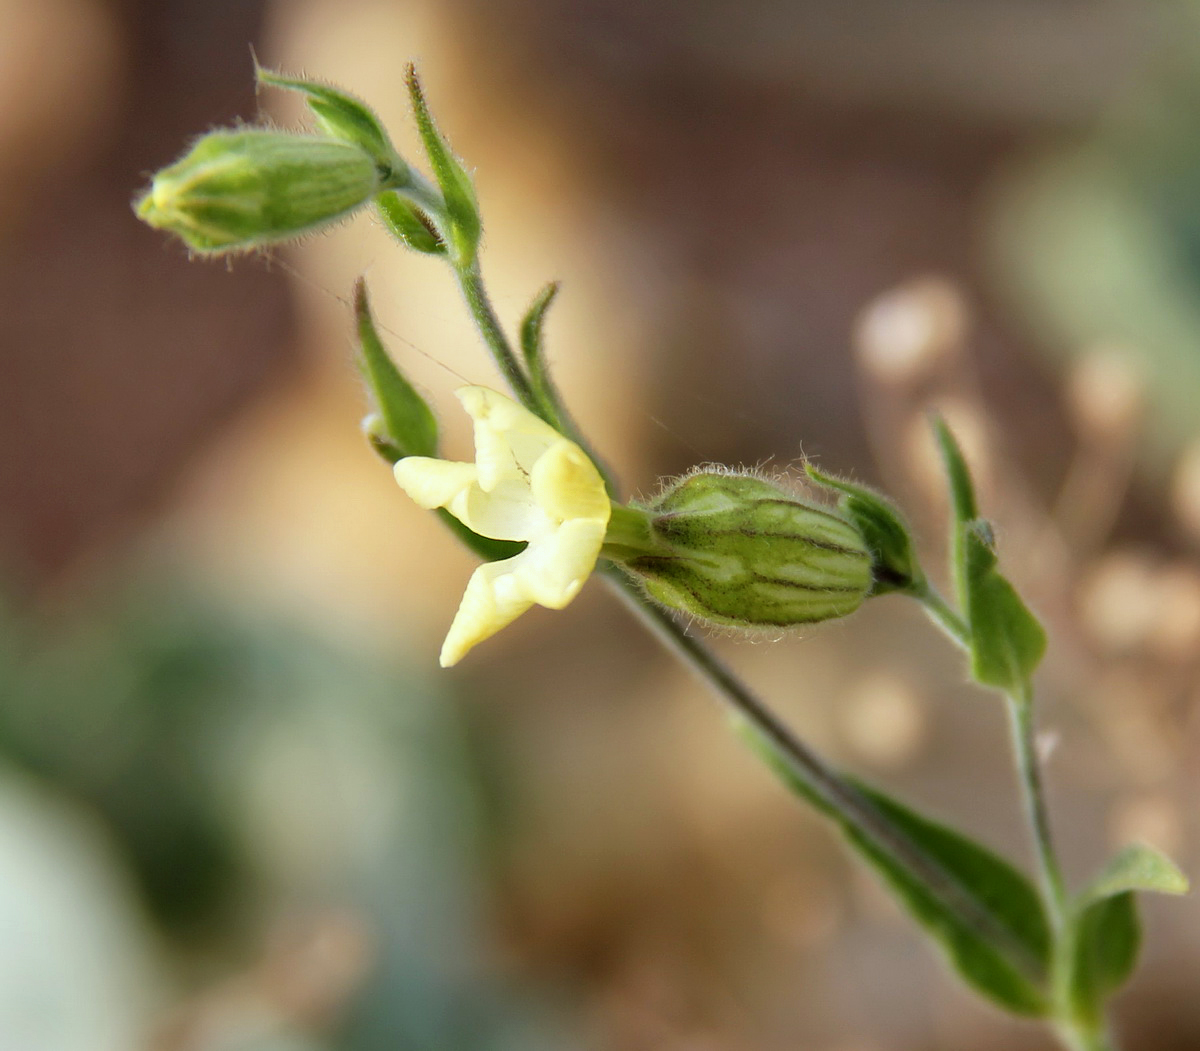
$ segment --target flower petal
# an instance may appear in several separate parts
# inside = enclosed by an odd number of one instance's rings
[[[528,482],[523,478],[501,481],[489,492],[476,485],[466,491],[462,499],[451,505],[451,512],[477,533],[494,539],[507,540],[530,540],[553,529],[556,524],[536,505]]]
[[[552,609],[562,609],[576,596],[593,570],[605,536],[607,522],[594,519],[572,519],[544,538],[533,540],[526,549],[511,560],[514,575],[519,579],[519,591],[539,604]]]
[[[552,518],[561,521],[576,519],[593,519],[606,525],[611,512],[611,504],[601,475],[591,460],[574,442],[561,438],[539,458],[531,473],[532,499]]]
[[[459,389],[456,394],[465,409],[475,422],[474,435],[480,486],[486,491],[490,491],[503,480],[528,479],[537,460],[552,446],[563,439],[553,428],[511,399],[487,388],[473,386]]]
[[[455,462],[426,457],[410,456],[397,461],[394,467],[395,478],[403,490],[422,508],[428,510],[448,505],[477,485],[478,473],[474,464]]]
[[[534,604],[534,599],[526,595],[513,572],[513,563],[524,557],[526,551],[512,558],[482,565],[475,570],[467,586],[457,613],[444,641],[440,656],[441,667],[452,667],[473,647],[504,628]]]

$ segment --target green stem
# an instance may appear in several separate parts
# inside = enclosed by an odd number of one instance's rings
[[[1117,1045],[1105,1031],[1085,1027],[1072,1018],[1061,988],[1062,976],[1066,964],[1065,955],[1071,951],[1068,934],[1069,898],[1053,839],[1042,773],[1037,751],[1032,684],[1026,682],[1016,694],[1006,696],[1011,734],[1024,809],[1034,844],[1043,896],[1054,933],[1056,1006],[1061,1020],[1057,1028],[1060,1040],[1073,1051],[1116,1051]],[[969,625],[927,582],[911,592],[923,605],[933,620],[963,649],[970,654],[971,644]]]
[[[452,267],[473,319],[498,368],[518,400],[531,411],[579,445],[596,466],[611,497],[616,491],[616,484],[611,472],[581,432],[569,414],[556,403],[547,403],[540,399],[501,325],[492,305],[484,284],[479,265],[476,261],[465,267]]]
[[[1119,1051],[1118,1045],[1109,1033],[1103,1029],[1093,1029],[1071,1024],[1067,1024],[1057,1028],[1057,1034],[1062,1044],[1071,1051]]]
[[[965,621],[926,580],[922,579],[920,583],[910,592],[924,607],[929,615],[959,647],[969,652],[971,645],[969,628]]]
[[[520,402],[533,411],[537,412],[537,401],[529,380],[497,318],[485,288],[478,263],[474,262],[468,266],[453,268],[460,287],[476,325],[505,380]]]
[[[1064,881],[1053,843],[1041,771],[1036,749],[1032,686],[1026,682],[1018,694],[1007,697],[1012,737],[1025,809],[1034,841],[1042,883],[1052,922],[1056,931],[1061,933],[1065,924],[1068,900]],[[931,617],[958,645],[969,653],[971,646],[969,626],[927,582],[911,593],[923,604]]]
[[[409,199],[433,216],[445,216],[445,200],[439,189],[428,179],[417,170],[408,167],[404,182],[386,187]]]
[[[1060,939],[1065,929],[1068,909],[1068,898],[1064,879],[1054,846],[1040,765],[1037,753],[1036,734],[1033,713],[1033,698],[1031,684],[1025,683],[1019,694],[1008,697],[1010,725],[1026,814],[1034,841],[1040,874],[1053,926]]]
[[[670,613],[646,598],[622,571],[609,564],[601,568],[622,599],[650,630],[706,683],[739,721],[749,726],[764,747],[819,810],[896,861],[937,900],[964,924],[1009,957],[1011,964],[1035,982],[1043,980],[1040,967],[977,902],[971,892],[888,820],[867,798],[798,737],[714,653],[687,632]]]

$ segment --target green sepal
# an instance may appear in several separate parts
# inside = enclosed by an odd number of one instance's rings
[[[1123,849],[1086,888],[1076,902],[1070,935],[1070,971],[1067,984],[1071,1012],[1087,1027],[1096,1028],[1102,1026],[1105,1002],[1131,975],[1136,964],[1141,938],[1135,893],[1139,891],[1178,895],[1188,892],[1188,881],[1172,861],[1144,844]]]
[[[986,521],[976,520],[959,526],[966,597],[964,609],[970,632],[972,676],[979,683],[1004,690],[1015,695],[1021,694],[1044,654],[1047,642],[1045,631],[1008,580],[999,573],[991,528]]]
[[[474,263],[482,233],[482,225],[473,183],[467,171],[453,154],[437,126],[430,112],[414,66],[410,63],[406,70],[406,81],[417,126],[435,177],[444,199],[452,260],[457,267],[466,268]]]
[[[857,610],[872,588],[871,554],[856,527],[831,510],[803,501],[762,478],[730,471],[698,470],[670,483],[643,511],[649,514],[652,544],[620,560],[654,601],[711,624],[741,629],[784,628],[847,616]]]
[[[1051,931],[1039,894],[1023,874],[982,845],[861,783],[850,782],[886,822],[942,874],[960,908],[951,908],[944,893],[937,893],[910,870],[893,849],[815,793],[795,775],[767,740],[750,723],[738,722],[740,732],[792,790],[840,826],[850,846],[865,860],[905,909],[936,942],[956,972],[977,991],[1007,1011],[1029,1017],[1044,1017],[1050,1010]]]
[[[370,310],[365,282],[360,278],[355,287],[355,309],[360,368],[379,408],[383,427],[383,435],[389,447],[400,453],[397,459],[408,456],[436,456],[438,448],[438,431],[436,418],[428,405],[398,369],[387,353],[377,333]],[[378,440],[371,442],[379,449]]]
[[[426,254],[445,254],[446,248],[439,236],[435,225],[426,212],[411,201],[394,191],[388,191],[377,195],[374,203],[381,218],[388,230],[407,247]]]
[[[378,117],[364,102],[350,94],[318,81],[294,77],[256,65],[255,74],[258,83],[303,94],[321,130],[332,137],[358,146],[374,158],[384,185],[405,185],[412,180],[410,169],[398,154]]]
[[[871,490],[825,474],[809,463],[804,467],[808,476],[815,484],[838,491],[841,495],[838,504],[839,511],[858,528],[874,557],[872,595],[920,589],[925,579],[914,549],[911,535],[903,518],[892,503]]]

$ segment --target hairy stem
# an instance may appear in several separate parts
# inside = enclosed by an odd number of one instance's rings
[[[1003,953],[1018,970],[1037,983],[1044,977],[1037,962],[978,904],[970,888],[963,885],[882,814],[873,803],[792,732],[773,711],[700,641],[690,636],[671,614],[647,599],[620,570],[607,566],[604,571],[621,598],[664,644],[708,684],[735,717],[747,724],[804,791],[816,808],[876,846],[901,865],[964,924]]]
[[[1008,698],[1011,732],[1025,809],[1036,850],[1039,870],[1052,923],[1060,937],[1065,927],[1068,901],[1065,883],[1054,846],[1037,748],[1036,733],[1033,714],[1032,688],[1027,682],[1019,695]]]
[[[483,282],[482,275],[477,262],[465,267],[454,267],[454,272],[473,319],[503,377],[520,402],[533,411],[537,412],[537,402],[531,384],[498,320]]]
[[[558,429],[582,448],[599,470],[610,496],[616,494],[616,484],[612,473],[581,432],[554,392],[550,403],[541,398],[522,365],[492,306],[477,260],[466,268],[453,267],[455,274],[473,319],[494,361],[518,400],[531,411]]]

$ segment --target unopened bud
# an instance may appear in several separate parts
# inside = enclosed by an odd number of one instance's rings
[[[371,200],[382,189],[380,172],[371,157],[358,146],[323,137],[298,135],[264,129],[213,132],[201,138],[182,159],[153,175],[151,186],[136,203],[136,214],[149,225],[175,233],[194,251],[212,253],[234,251],[291,239],[341,218]]]
[[[872,590],[872,555],[858,529],[835,514],[801,501],[767,481],[748,475],[703,471],[683,478],[639,514],[643,515],[640,535],[622,515],[614,515],[609,531],[623,530],[625,535],[608,537],[605,551],[640,580],[649,595],[662,604],[715,624],[753,628],[784,627],[831,619],[853,613]]]

